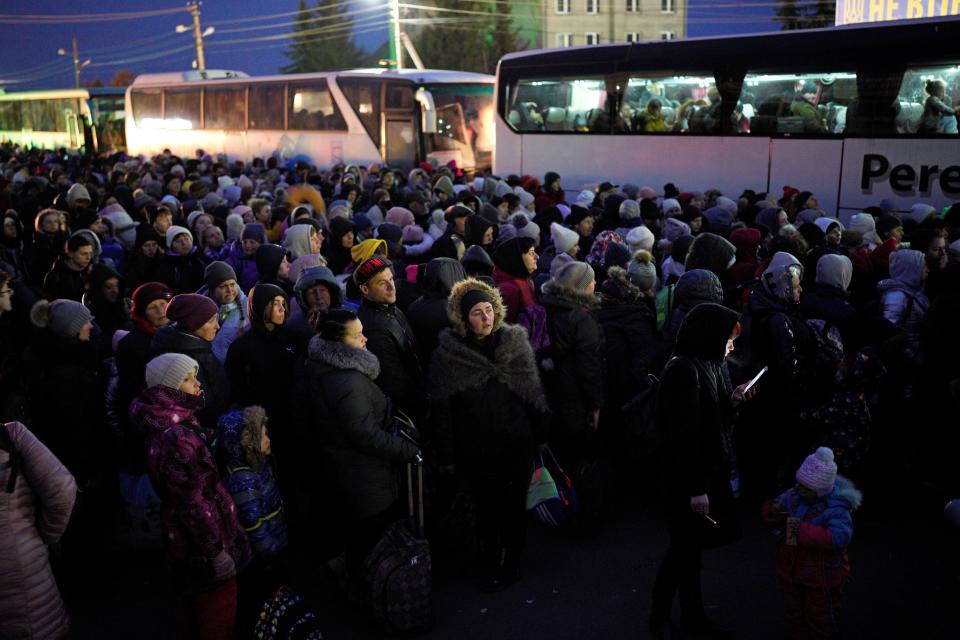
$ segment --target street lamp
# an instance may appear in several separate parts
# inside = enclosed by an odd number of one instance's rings
[[[187,7],[193,18],[193,25],[178,25],[174,28],[176,33],[184,33],[192,29],[194,35],[196,51],[196,56],[195,65],[201,71],[205,71],[205,61],[203,47],[203,38],[211,35],[215,32],[215,28],[210,26],[201,32],[199,4],[193,3]]]
[[[57,52],[59,56],[70,56],[72,54],[74,68],[75,82],[75,86],[78,90],[80,87],[80,69],[87,66],[92,62],[89,59],[82,62],[79,59],[77,40],[74,36],[72,39],[72,51],[69,51],[63,48],[59,48]]]

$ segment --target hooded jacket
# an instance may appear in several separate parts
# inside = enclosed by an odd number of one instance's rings
[[[752,279],[755,273],[758,262],[758,252],[761,242],[761,234],[759,230],[748,228],[739,228],[733,230],[730,235],[730,241],[736,249],[736,262],[727,271],[726,276],[730,286],[738,286]]]
[[[297,353],[303,356],[306,352],[308,343],[316,332],[315,328],[310,322],[308,306],[305,296],[305,291],[318,283],[323,284],[330,294],[330,309],[339,308],[342,304],[342,292],[339,284],[330,268],[319,266],[306,269],[298,279],[294,286],[294,293],[298,304],[291,312],[290,318],[284,323],[284,327],[293,337]]]
[[[705,269],[714,273],[723,282],[727,276],[727,271],[735,263],[736,255],[736,248],[731,242],[720,236],[709,232],[705,232],[696,236],[688,251],[684,267],[688,271],[694,269]]]
[[[310,343],[306,365],[305,396],[299,399],[309,408],[311,443],[320,456],[324,484],[352,520],[360,520],[381,513],[393,504],[399,495],[394,467],[413,458],[418,449],[409,442],[387,432],[391,417],[387,398],[373,380],[380,376],[379,361],[371,351],[352,348],[340,342],[326,341],[316,335]]]
[[[228,305],[218,305],[217,319],[220,327],[212,343],[212,350],[215,357],[221,362],[225,362],[230,346],[250,328],[249,312],[247,306],[247,296],[238,288],[236,300]],[[198,294],[213,298],[207,286],[205,285],[197,291]]]
[[[428,363],[436,346],[440,332],[451,325],[447,312],[447,300],[454,286],[459,282],[468,278],[462,264],[450,258],[433,258],[425,267],[422,284],[424,295],[412,303],[408,309],[406,315],[416,337],[420,352],[421,362]]]
[[[812,290],[802,292],[799,310],[802,317],[809,319],[822,319],[837,327],[846,345],[853,345],[858,337],[857,324],[858,312],[848,301],[848,291],[853,273],[852,261],[845,256],[834,254],[826,254],[818,260],[816,270],[816,283]]]
[[[314,230],[311,224],[297,224],[288,228],[284,239],[283,246],[287,251],[291,257],[291,261],[308,254],[313,253],[310,244],[310,237]]]
[[[611,267],[607,273],[607,279],[601,286],[601,307],[595,312],[604,336],[604,356],[606,391],[606,408],[615,424],[619,424],[620,410],[642,387],[647,373],[660,373],[666,354],[666,344],[656,325],[656,314],[653,301],[629,280],[626,270],[620,267]]]
[[[294,338],[286,329],[285,325],[275,325],[265,322],[265,315],[273,300],[278,296],[287,297],[280,288],[270,284],[257,284],[252,291],[248,303],[250,329],[233,342],[228,352],[224,367],[233,403],[241,406],[258,405],[263,406],[272,420],[277,426],[278,450],[284,448],[284,429],[289,429],[290,407],[287,398],[288,388],[294,377],[296,354]]]
[[[246,533],[254,554],[263,561],[269,561],[277,557],[287,547],[288,537],[283,504],[270,462],[261,455],[258,449],[252,451],[242,443],[242,438],[245,430],[250,429],[260,434],[260,426],[249,424],[245,417],[251,421],[264,419],[265,413],[257,408],[252,408],[245,411],[233,411],[224,415],[219,422],[219,437],[218,446],[225,469],[223,484],[230,494],[237,509],[238,520]],[[260,438],[255,438],[254,446],[259,447]]]
[[[716,303],[703,303],[694,308],[685,318],[678,333],[674,355],[662,371],[657,420],[661,445],[661,478],[668,505],[673,510],[689,512],[689,499],[694,496],[709,495],[711,515],[718,520],[730,507],[730,418],[732,411],[729,401],[730,391],[721,370],[725,353],[725,346],[739,320],[739,314]]]
[[[704,269],[695,269],[685,272],[679,279],[674,289],[674,307],[664,326],[664,335],[671,344],[674,342],[684,319],[689,312],[698,305],[704,303],[722,304],[723,300],[723,291],[719,278],[713,273]]]
[[[552,279],[543,285],[542,303],[547,313],[547,324],[550,340],[549,356],[553,362],[552,370],[544,374],[544,384],[555,416],[554,429],[564,436],[571,436],[588,428],[588,417],[592,411],[602,408],[604,403],[603,364],[604,343],[602,329],[592,311],[599,306],[599,300],[595,295],[583,293],[563,285]]]
[[[546,418],[548,409],[535,358],[524,329],[505,323],[506,309],[497,290],[471,278],[455,285],[446,306],[451,326],[441,332],[430,366],[430,383],[437,452],[441,464],[456,464],[470,474],[528,474],[532,464],[536,444],[547,439]],[[461,310],[462,297],[474,290],[482,291],[492,300],[494,323],[492,333],[481,341],[472,336]]]
[[[919,349],[919,337],[922,321],[930,305],[929,300],[923,290],[923,273],[925,266],[925,257],[921,252],[913,250],[900,250],[893,253],[890,258],[890,278],[881,281],[877,286],[878,293],[881,297],[881,309],[883,318],[897,329],[906,333],[908,344],[905,352],[910,356],[916,355]]]
[[[66,637],[68,630],[69,620],[50,566],[47,546],[57,543],[65,531],[76,500],[77,486],[72,475],[48,448],[21,423],[11,422],[0,426],[7,431],[20,461],[18,477],[11,493],[5,493],[11,472],[10,453],[0,449],[0,492],[4,492],[0,505],[0,537],[4,542],[0,547],[0,631],[0,637],[39,640]]]
[[[139,427],[145,436],[147,465],[151,481],[161,500],[161,518],[168,557],[177,569],[175,574],[187,592],[198,592],[210,589],[214,584],[213,559],[225,551],[232,559],[238,572],[249,562],[251,554],[245,533],[238,520],[236,507],[230,495],[219,479],[219,473],[212,451],[214,431],[202,429],[195,414],[203,404],[203,399],[161,386],[156,386],[144,391],[130,406],[130,417]]]
[[[241,239],[230,244],[230,250],[229,255],[225,260],[234,270],[237,276],[237,280],[241,293],[247,293],[258,282],[260,277],[257,266],[256,255],[250,256],[245,255]]]

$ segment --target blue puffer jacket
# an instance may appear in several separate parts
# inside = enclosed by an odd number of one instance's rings
[[[835,588],[843,585],[851,573],[847,550],[853,534],[852,512],[861,506],[862,495],[848,479],[838,475],[833,489],[830,494],[811,502],[803,500],[795,489],[788,490],[766,506],[766,520],[781,526],[787,518],[797,518],[801,520],[795,547],[784,543],[782,532],[777,548],[777,566],[779,577],[787,583],[816,588]]]
[[[259,469],[252,465],[250,456],[241,443],[242,434],[247,427],[243,411],[232,411],[222,416],[219,423],[219,448],[220,458],[225,464],[226,474],[223,479],[223,483],[236,504],[239,521],[245,530],[254,553],[261,560],[270,560],[277,557],[287,546],[288,538],[282,501],[269,461],[263,461]],[[257,419],[261,419],[264,413],[260,412]]]

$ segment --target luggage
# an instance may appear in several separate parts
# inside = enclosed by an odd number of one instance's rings
[[[407,465],[408,502],[409,518],[397,521],[388,526],[381,538],[365,559],[362,570],[366,603],[380,629],[389,634],[429,630],[434,626],[435,618],[432,597],[432,567],[430,545],[424,536],[423,485],[422,467],[418,462]],[[413,479],[413,465],[417,469],[416,488]]]

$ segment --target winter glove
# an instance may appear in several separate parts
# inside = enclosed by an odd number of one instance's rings
[[[223,582],[236,575],[236,571],[235,564],[231,556],[224,550],[219,553],[216,557],[212,559],[212,563],[214,574],[214,580],[217,582]]]

